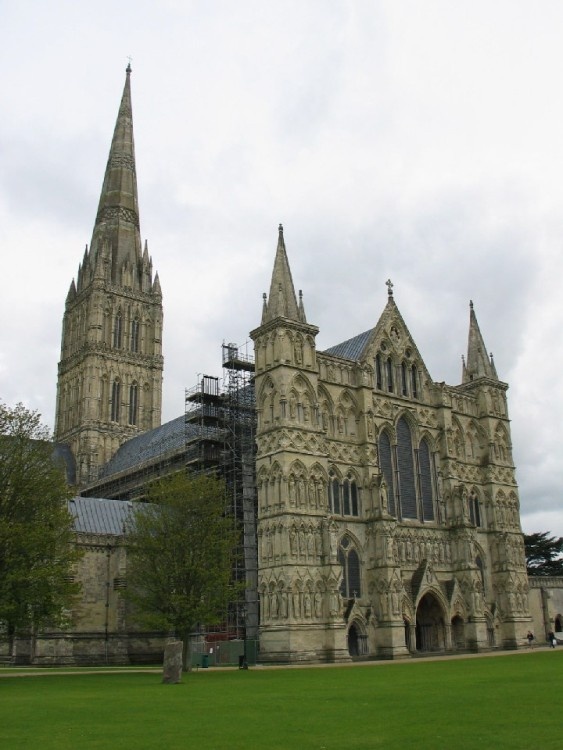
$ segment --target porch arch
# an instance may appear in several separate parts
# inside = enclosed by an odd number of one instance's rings
[[[444,651],[446,643],[445,611],[443,605],[434,592],[428,592],[421,599],[418,604],[416,611],[416,623],[415,628],[416,646],[416,650],[420,652]]]

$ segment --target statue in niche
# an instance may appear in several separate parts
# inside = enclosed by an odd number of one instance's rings
[[[295,481],[294,477],[290,476],[288,483],[288,487],[289,501],[291,507],[294,507],[296,502]]]
[[[337,558],[338,548],[338,529],[336,523],[332,522],[329,527],[329,538],[330,560],[331,562],[335,562]]]
[[[292,393],[289,399],[289,405],[290,417],[293,421],[296,417],[297,405],[297,400],[294,393]]]
[[[281,616],[283,619],[287,619],[288,615],[288,595],[286,591],[282,591],[281,596]]]
[[[296,365],[301,365],[303,360],[303,347],[302,342],[300,338],[296,338],[294,345],[294,356]]]
[[[293,592],[292,598],[293,602],[293,611],[295,619],[300,619],[301,617],[300,593],[296,591],[297,592]]]
[[[339,611],[339,596],[337,592],[333,590],[330,595],[330,616],[334,618],[338,615]]]
[[[381,514],[388,515],[389,511],[388,502],[388,497],[387,484],[384,478],[382,478],[380,483],[379,492]]]
[[[310,560],[314,558],[315,553],[314,548],[314,540],[313,531],[312,533],[311,529],[307,535],[307,553]]]
[[[311,604],[311,596],[309,592],[307,591],[304,596],[304,613],[306,618],[311,618],[312,613]]]
[[[294,558],[297,554],[297,536],[296,531],[294,527],[292,527],[290,531],[290,553]]]
[[[278,615],[278,606],[279,608],[278,596],[276,592],[271,592],[271,601],[270,605],[271,611],[271,619],[277,619]]]
[[[322,618],[322,594],[317,590],[314,596],[314,600],[315,616],[318,618]]]
[[[322,538],[321,533],[319,528],[315,528],[315,551],[318,558],[322,555]]]

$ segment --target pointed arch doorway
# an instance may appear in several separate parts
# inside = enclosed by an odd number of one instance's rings
[[[437,597],[432,593],[428,593],[423,596],[418,605],[416,613],[416,625],[415,629],[416,639],[416,650],[419,652],[433,652],[445,650],[445,628],[444,611]]]

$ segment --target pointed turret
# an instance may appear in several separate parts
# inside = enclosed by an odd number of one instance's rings
[[[467,360],[464,364],[463,369],[463,383],[467,383],[482,377],[497,380],[497,375],[492,356],[487,355],[487,351],[482,337],[474,310],[473,301],[470,301],[470,323],[469,328]]]
[[[141,246],[133,129],[130,80],[131,68],[129,64],[126,70],[126,78],[106,168],[91,244],[92,254],[97,255],[101,250],[103,243],[109,241],[112,249],[111,259],[112,263],[111,274],[113,282],[118,281],[123,263],[128,260],[134,268],[141,257]]]
[[[305,323],[306,321],[301,292],[299,306],[296,296],[286,251],[282,223],[279,227],[278,243],[277,247],[268,300],[264,307],[262,323],[266,323],[278,317],[283,317]]]

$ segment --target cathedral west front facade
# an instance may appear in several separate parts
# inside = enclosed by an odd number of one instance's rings
[[[255,344],[256,404],[258,415],[256,474],[258,497],[258,533],[261,654],[265,660],[336,660],[362,656],[394,658],[417,652],[518,647],[529,622],[528,587],[506,398],[507,385],[498,378],[492,357],[488,357],[472,303],[470,307],[468,347],[460,386],[434,383],[396,305],[391,281],[381,317],[373,328],[324,351],[316,350],[317,327],[307,322],[301,293],[296,298],[281,225],[269,296],[265,297],[261,324],[251,334]]]
[[[527,579],[506,396],[507,384],[500,380],[486,347],[471,303],[467,350],[460,384],[452,386],[433,381],[398,309],[391,281],[382,287],[382,314],[373,327],[322,352],[316,349],[317,326],[307,321],[302,293],[295,291],[282,229],[280,225],[269,292],[263,299],[262,314],[251,334],[255,346],[254,389],[257,419],[254,462],[257,586],[252,595],[259,610],[259,659],[265,662],[344,661],[356,658],[398,658],[417,653],[521,647],[530,622]],[[77,627],[89,635],[93,655],[98,634],[107,651],[109,621],[117,661],[133,658],[126,644],[134,638],[120,593],[126,585],[126,544],[114,504],[124,496],[109,493],[112,477],[121,478],[150,463],[152,446],[165,433],[172,453],[182,459],[184,419],[161,425],[163,295],[146,246],[141,244],[128,68],[92,238],[66,300],[58,381],[56,440],[72,449],[82,496],[77,531],[88,551],[83,567],[90,598]],[[110,577],[100,583],[99,594],[112,590],[110,609],[118,614],[108,620],[106,607],[96,607],[96,580],[101,569]],[[181,469],[181,459],[168,463]]]

